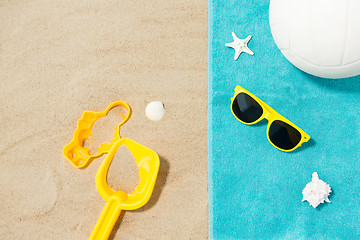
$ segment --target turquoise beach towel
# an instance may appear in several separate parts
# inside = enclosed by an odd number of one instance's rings
[[[269,0],[210,0],[209,5],[209,125],[208,130],[209,150],[209,183],[210,239],[352,239],[360,239],[360,166],[359,162],[360,146],[360,77],[336,80],[317,78],[302,72],[289,63],[277,48],[271,35],[268,18]],[[290,153],[279,151],[268,142],[266,135],[267,121],[265,120],[253,126],[246,126],[235,119],[230,110],[230,101],[236,85],[240,85],[264,101],[311,136],[311,140],[295,151]],[[329,184],[333,191],[330,196],[331,203],[326,203],[315,209],[306,202],[302,202],[302,190],[310,180],[313,172],[317,172],[322,180]],[[235,32],[239,38],[243,39],[250,35],[254,36],[247,46],[255,53],[254,57],[243,52],[237,61],[233,60],[234,52],[232,48],[225,47],[225,43],[233,42],[231,32]]]

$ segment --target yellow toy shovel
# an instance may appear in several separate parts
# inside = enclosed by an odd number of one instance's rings
[[[108,239],[109,236],[120,214],[121,210],[132,210],[140,208],[147,203],[152,193],[155,183],[159,168],[160,162],[158,155],[154,151],[143,146],[129,139],[123,138],[116,142],[104,160],[97,172],[95,181],[99,193],[106,202],[106,204],[97,222],[89,239],[93,240]],[[140,181],[137,187],[133,192],[129,193],[122,191],[115,191],[108,186],[107,179],[107,174],[112,160],[116,152],[124,144],[131,152],[134,157],[139,169]]]

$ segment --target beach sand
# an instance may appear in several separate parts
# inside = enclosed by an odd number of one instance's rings
[[[2,239],[87,239],[91,232],[105,204],[95,186],[95,174],[105,155],[95,160],[85,169],[76,169],[62,154],[63,147],[71,141],[77,121],[85,110],[102,111],[113,101],[120,100],[127,102],[132,107],[132,117],[121,129],[122,137],[130,138],[157,152],[161,160],[158,178],[150,201],[142,208],[132,211],[123,211],[109,239],[208,239],[207,152],[207,1],[201,0],[192,1],[188,0],[170,1],[164,0],[148,1],[114,0],[46,1],[34,0],[30,1],[0,1],[0,125],[0,204],[0,235]],[[139,177],[128,155],[123,161],[111,166],[111,174],[108,178],[109,184],[119,189],[133,187]],[[145,108],[150,101],[163,101],[165,108],[164,118],[156,123],[146,119]],[[113,135],[112,121],[105,121],[103,129],[106,134]]]

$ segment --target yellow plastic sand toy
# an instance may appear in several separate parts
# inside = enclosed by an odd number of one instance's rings
[[[109,105],[103,112],[99,112],[85,111],[82,116],[78,121],[77,128],[74,133],[73,139],[70,143],[65,146],[63,150],[63,154],[75,167],[80,168],[84,167],[88,164],[90,159],[98,157],[103,154],[109,152],[111,148],[120,138],[120,126],[124,124],[131,116],[131,110],[130,106],[126,103],[122,101],[116,101]],[[113,108],[118,106],[122,106],[128,111],[128,115],[121,115],[123,121],[117,125],[115,129],[114,138],[109,142],[101,145],[99,149],[97,154],[91,155],[90,152],[90,148],[83,146],[85,141],[90,141],[89,137],[93,135],[91,131],[94,124],[97,120],[101,118],[106,116],[109,111]]]
[[[149,199],[152,193],[158,173],[160,162],[158,155],[154,151],[143,146],[129,139],[124,138],[115,143],[115,144],[108,154],[98,170],[96,176],[96,186],[101,196],[107,202],[97,222],[89,239],[93,240],[108,239],[109,236],[120,214],[121,210],[133,210],[142,207]],[[134,157],[139,169],[140,181],[137,187],[133,192],[129,193],[122,191],[115,191],[108,186],[107,179],[107,173],[114,156],[118,149],[124,145],[130,150]]]
[[[83,113],[82,118],[78,120],[76,131],[75,129],[73,140],[63,148],[63,154],[75,167],[80,168],[87,166],[92,158],[96,158],[105,153],[108,153],[98,170],[95,179],[97,188],[100,194],[106,202],[106,204],[97,222],[89,239],[94,240],[103,240],[108,239],[114,225],[119,217],[121,210],[132,210],[140,208],[148,202],[152,193],[156,180],[159,168],[160,162],[158,155],[152,150],[145,147],[129,139],[121,138],[120,133],[120,127],[128,120],[131,115],[131,108],[124,102],[118,101],[111,104],[102,112],[95,112],[87,111]],[[107,176],[108,170],[115,154],[121,146],[126,146],[130,151],[134,157],[139,170],[140,181],[137,187],[133,192],[129,193],[122,191],[115,191],[111,189],[107,182]],[[97,154],[91,155],[90,148],[84,146],[85,141],[90,141],[89,137],[93,135],[91,131],[94,124],[99,118],[105,117],[110,110],[117,106],[122,106],[128,111],[128,115],[122,115],[123,121],[117,125],[115,129],[114,137],[109,143],[101,144]]]

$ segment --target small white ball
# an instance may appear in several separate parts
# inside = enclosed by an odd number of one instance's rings
[[[157,121],[161,120],[164,115],[165,112],[164,105],[161,101],[153,101],[148,104],[145,111],[146,115],[149,119],[153,121]]]

